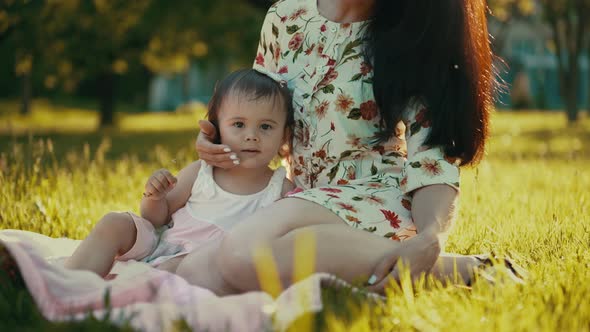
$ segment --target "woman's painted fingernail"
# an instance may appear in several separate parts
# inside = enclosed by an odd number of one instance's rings
[[[231,149],[227,147],[226,147],[222,150],[227,153],[227,152],[231,152]]]
[[[233,162],[235,165],[239,165],[240,163],[240,161],[238,160],[234,160]]]
[[[377,276],[373,274],[374,275],[371,275],[368,281],[368,284],[371,285],[375,284],[375,283],[377,280]]]
[[[236,154],[232,154],[229,156],[231,160],[237,160],[237,158]]]

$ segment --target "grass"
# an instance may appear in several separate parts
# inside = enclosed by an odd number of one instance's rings
[[[590,171],[590,118],[586,115],[577,126],[567,127],[563,113],[521,112],[499,112],[494,115],[492,134],[486,159],[475,168],[465,169],[462,174],[462,191],[459,217],[448,238],[447,251],[470,254],[494,251],[500,254],[509,253],[530,272],[530,280],[523,286],[511,284],[495,287],[479,283],[471,291],[461,287],[411,286],[406,282],[389,293],[385,304],[371,306],[346,290],[326,289],[326,311],[313,317],[314,326],[331,331],[415,330],[438,331],[470,330],[485,331],[590,331]],[[135,114],[119,115],[119,127],[95,132],[97,115],[87,110],[59,109],[46,102],[37,102],[31,117],[16,116],[12,103],[0,101],[0,229],[14,228],[38,232],[51,236],[84,237],[93,225],[105,212],[113,210],[137,210],[144,181],[155,169],[166,167],[175,172],[196,157],[193,147],[197,122],[203,111],[165,114]],[[91,319],[70,325],[44,322],[20,284],[2,282],[0,289],[0,325],[10,321],[23,330],[44,330],[67,331],[117,328],[107,323]],[[297,322],[291,330],[300,330],[308,317]]]

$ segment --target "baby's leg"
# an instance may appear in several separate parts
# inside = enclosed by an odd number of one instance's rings
[[[136,227],[132,218],[128,213],[118,213],[112,212],[107,214],[97,223],[95,227],[88,236],[77,248],[74,253],[64,264],[65,268],[88,270],[95,272],[101,276],[106,276],[110,271],[117,256],[127,252],[132,248],[135,243],[137,234]]]

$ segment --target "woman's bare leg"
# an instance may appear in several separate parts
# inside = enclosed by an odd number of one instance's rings
[[[255,249],[265,246],[271,250],[279,277],[284,288],[293,283],[294,265],[296,259],[295,244],[300,237],[312,236],[311,245],[315,247],[315,254],[307,258],[314,261],[313,271],[334,274],[350,282],[368,279],[383,255],[403,246],[404,242],[395,242],[352,227],[344,223],[337,215],[317,204],[296,198],[289,198],[280,201],[265,209],[259,211],[240,223],[225,236],[218,248],[212,245],[188,255],[176,272],[187,278],[191,283],[208,288],[218,294],[225,294],[260,289],[256,266]],[[457,280],[455,271],[464,279],[470,278],[472,268],[476,262],[473,257],[443,254],[431,272],[437,278],[444,280]]]
[[[212,262],[215,253],[219,248],[222,239],[217,239],[211,241],[195,250],[184,257],[180,262],[173,272],[184,278],[191,284],[200,286],[208,289],[220,296],[238,293],[238,291],[225,282],[219,271]]]
[[[109,273],[113,265],[115,257],[129,251],[135,243],[137,231],[132,218],[129,214],[112,212],[105,215],[96,225],[86,239],[82,241],[75,251],[72,256],[65,261],[64,266],[71,269],[89,270],[94,272],[103,277]]]
[[[243,291],[260,289],[256,268],[256,260],[254,251],[261,247],[270,247],[283,287],[293,284],[293,276],[295,251],[294,247],[297,236],[313,235],[316,255],[308,258],[315,261],[314,267],[316,272],[325,272],[334,274],[348,281],[356,281],[360,278],[368,278],[381,257],[386,253],[403,244],[389,240],[349,226],[329,210],[315,203],[295,198],[286,198],[265,209],[259,211],[236,226],[223,240],[214,260],[215,265],[223,279],[234,288]]]
[[[443,282],[449,282],[453,284],[457,284],[468,283],[473,277],[475,268],[482,264],[473,256],[445,253],[441,253],[438,259],[429,273],[435,278]]]

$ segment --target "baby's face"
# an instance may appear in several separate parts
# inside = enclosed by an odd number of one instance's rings
[[[287,115],[282,102],[279,98],[262,98],[252,101],[252,97],[241,93],[230,93],[223,101],[218,112],[218,121],[221,139],[221,143],[229,146],[232,152],[236,153],[240,161],[240,166],[246,168],[266,167],[277,154],[280,147],[285,143],[285,124]]]

